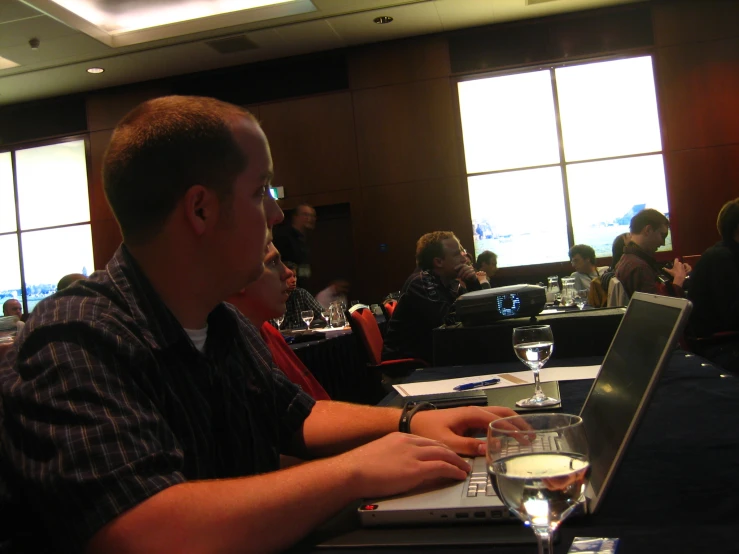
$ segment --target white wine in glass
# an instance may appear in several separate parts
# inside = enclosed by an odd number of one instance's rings
[[[516,327],[513,331],[513,345],[516,356],[534,372],[535,390],[533,396],[516,402],[517,407],[532,408],[552,406],[560,403],[559,399],[549,397],[545,395],[541,388],[539,372],[549,359],[554,348],[552,331],[549,325]]]
[[[539,545],[539,554],[553,554],[552,535],[562,521],[574,511],[585,499],[584,495],[590,471],[587,443],[581,417],[564,414],[530,414],[499,419],[489,424],[487,450],[487,465],[493,485],[500,499],[525,523],[533,529]]]

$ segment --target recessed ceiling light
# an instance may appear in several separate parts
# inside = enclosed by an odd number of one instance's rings
[[[387,24],[392,22],[393,18],[389,16],[381,16],[374,19],[374,23],[379,24]]]
[[[97,67],[92,67],[87,69],[87,72],[93,74],[99,74],[104,72],[105,71],[103,68]]]

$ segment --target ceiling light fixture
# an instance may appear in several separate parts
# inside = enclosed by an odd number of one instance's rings
[[[92,67],[87,69],[87,72],[91,74],[100,74],[104,72],[105,71],[104,68],[96,67]]]
[[[376,17],[373,21],[375,22],[374,23],[382,25],[383,24],[387,24],[392,22],[393,18],[389,16],[379,16],[381,17]]]

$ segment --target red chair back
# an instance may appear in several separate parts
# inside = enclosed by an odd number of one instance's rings
[[[389,317],[392,317],[394,311],[397,305],[397,300],[388,300],[384,305],[385,309]]]
[[[366,349],[370,360],[372,364],[377,365],[381,364],[381,355],[384,342],[383,341],[378,324],[372,311],[361,307],[350,314],[355,329],[359,331],[359,334]]]

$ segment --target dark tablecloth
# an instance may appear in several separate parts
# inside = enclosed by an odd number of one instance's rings
[[[739,379],[727,375],[701,358],[676,351],[660,380],[657,389],[597,514],[573,518],[563,523],[555,550],[557,554],[566,554],[574,536],[600,536],[621,538],[618,554],[699,553],[739,552],[736,532],[739,528]],[[415,381],[476,375],[520,369],[520,364],[490,364],[481,366],[430,368],[415,373],[409,380]],[[352,538],[349,542],[372,544],[366,551],[380,550],[385,531],[381,529],[357,531],[356,518],[339,531],[334,531],[334,544],[341,544],[341,536]],[[560,381],[564,412],[578,413],[593,381]],[[532,554],[537,550],[534,545],[516,546],[465,545],[464,552],[507,554]],[[465,535],[465,526],[453,526],[447,530],[442,544],[422,547],[422,552],[456,552],[461,548],[454,544],[455,538]],[[560,365],[592,365],[597,357],[555,361]],[[408,547],[381,548],[386,553],[408,552]],[[495,536],[496,525],[486,525],[486,531]],[[339,552],[357,551],[340,547],[333,550]],[[383,403],[390,403],[393,399],[391,394]]]

